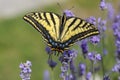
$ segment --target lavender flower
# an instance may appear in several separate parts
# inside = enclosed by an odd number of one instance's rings
[[[84,58],[86,58],[86,56],[88,52],[88,50],[87,39],[85,39],[81,41],[80,47],[81,47]]]
[[[119,28],[120,24],[120,19],[119,15],[117,15],[114,20],[113,24],[112,25],[113,31],[115,38],[116,52],[116,59],[119,64],[120,60],[120,26]]]
[[[60,60],[62,64],[61,69],[61,73],[60,77],[64,79],[65,80],[69,80],[69,75],[67,73],[68,69],[70,68],[70,69],[72,73],[73,78],[75,79],[75,74],[74,76],[75,68],[73,62],[73,61],[76,57],[78,52],[75,50],[67,50],[69,51],[64,51],[63,55],[61,56],[59,60]],[[69,66],[69,64],[70,64],[70,65]],[[71,80],[72,80],[72,79],[71,78]]]
[[[116,15],[114,21],[115,22],[120,22],[120,14],[118,15]]]
[[[61,69],[61,70],[63,73],[68,71],[69,67],[69,65],[64,63],[63,62]]]
[[[109,54],[108,53],[108,52],[105,48],[103,51],[104,56],[105,55]]]
[[[96,60],[101,61],[102,58],[100,54],[96,54],[95,57]]]
[[[45,49],[48,54],[49,54],[48,64],[52,69],[58,64],[56,62],[52,60],[51,55],[51,51],[50,47],[47,46],[46,49]]]
[[[75,76],[76,72],[76,69],[73,61],[74,60],[70,61],[70,66],[71,76],[70,80],[76,80],[76,74]]]
[[[68,53],[70,54],[68,54],[71,59],[75,59],[77,57],[78,51],[74,49],[73,50],[69,50]]]
[[[31,62],[30,61],[26,61],[26,63],[21,63],[19,67],[21,69],[20,76],[22,79],[23,80],[30,80],[31,73],[32,71],[30,67],[32,66]]]
[[[65,78],[69,77],[68,76],[67,72],[69,68],[69,65],[65,63],[62,63],[61,70],[61,72],[60,77],[64,79],[64,80],[68,80],[66,79]]]
[[[64,51],[63,54],[59,59],[62,63],[68,63],[73,59],[77,57],[78,52],[75,50],[67,50],[69,51]]]
[[[106,29],[106,20],[102,20],[99,16],[98,21],[98,28],[100,32],[101,30],[101,33],[105,31]]]
[[[120,27],[120,15],[117,15],[114,20],[113,24],[112,25],[113,33],[114,31],[114,35],[117,39],[118,38],[120,37],[119,35],[120,31],[119,25]]]
[[[95,64],[97,61],[101,61],[102,58],[100,54],[96,54],[93,52],[89,52],[88,55],[88,59],[92,61],[94,61]]]
[[[75,73],[75,66],[73,60],[71,60],[70,63],[70,69],[73,74]]]
[[[96,18],[92,16],[88,18],[87,17],[86,21],[92,24],[96,25]]]
[[[60,79],[61,78],[64,80],[65,80],[66,75],[63,71],[60,75]]]
[[[109,75],[105,75],[103,78],[103,80],[110,80],[110,79]]]
[[[75,15],[69,10],[65,10],[64,13],[65,13],[67,17],[73,17]]]
[[[74,77],[71,73],[69,76],[69,80],[76,80],[76,78],[74,78]]]
[[[114,15],[114,11],[113,7],[111,3],[107,3],[108,16],[108,17],[109,20],[113,20]]]
[[[91,43],[96,44],[100,42],[100,37],[98,36],[94,36],[90,37],[90,39]]]
[[[90,72],[88,72],[86,76],[86,80],[92,80],[90,79],[92,75],[92,73]]]
[[[86,69],[86,65],[84,63],[80,63],[78,67],[79,71],[78,72],[79,76],[81,76],[85,75]]]
[[[117,72],[120,73],[120,63],[117,64],[116,63],[112,69],[113,72]]]
[[[53,69],[57,64],[56,62],[51,59],[49,59],[48,62],[49,66]]]
[[[50,75],[48,70],[45,70],[44,73],[44,80],[50,80]]]
[[[115,17],[113,21],[112,27],[114,36],[115,36],[115,41],[116,51],[116,55],[115,53],[116,57],[116,62],[117,62],[112,69],[113,72],[116,72],[120,74],[120,15],[119,15],[115,16]],[[120,77],[119,75],[118,80],[119,80],[119,76]],[[110,6],[111,6],[111,5],[110,4]],[[111,11],[111,13],[112,13],[112,12]]]
[[[63,73],[59,76],[63,79],[61,80],[76,80],[71,73],[70,76],[67,72],[66,77],[65,75],[64,77],[65,73]]]
[[[45,49],[48,54],[52,53],[51,52],[50,46],[49,48],[48,45]]]
[[[91,38],[90,36],[90,41],[94,44],[98,43],[99,41],[100,43],[100,37],[98,36],[92,36]],[[96,25],[96,18],[92,16],[88,18],[87,19],[86,21],[92,24]]]
[[[95,59],[95,54],[93,52],[89,52],[88,55],[88,59],[92,61],[96,60]]]
[[[101,0],[100,3],[100,9],[103,10],[107,8],[105,1],[106,0]]]

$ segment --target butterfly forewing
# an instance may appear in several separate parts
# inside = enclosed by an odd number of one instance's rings
[[[33,27],[37,30],[44,36],[45,36],[46,39],[48,35],[54,40],[57,41],[59,38],[59,34],[60,20],[60,16],[54,13],[44,12],[39,12],[41,13],[35,12],[37,13],[30,13],[24,16],[24,19],[29,22],[29,23],[33,25]]]

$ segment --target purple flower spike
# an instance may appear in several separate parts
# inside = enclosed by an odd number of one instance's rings
[[[109,54],[108,53],[108,52],[105,48],[103,51],[104,56],[105,55]]]
[[[74,50],[70,50],[69,49],[68,54],[71,59],[75,59],[77,57],[78,51],[73,49]]]
[[[93,52],[89,52],[88,55],[88,59],[94,62],[94,65],[97,61],[101,61],[102,58],[100,54],[97,54]]]
[[[92,24],[96,25],[96,18],[92,16],[88,18],[87,17],[86,21]]]
[[[98,18],[98,28],[100,32],[101,30],[104,31],[106,30],[106,20],[102,20],[101,18]]]
[[[101,0],[100,5],[100,9],[103,10],[107,8],[105,1],[106,0]]]
[[[90,79],[92,75],[92,73],[90,72],[88,72],[86,76],[86,80],[92,80]]]
[[[95,54],[91,52],[89,52],[88,55],[88,59],[90,59],[92,61],[96,60],[95,59]]]
[[[61,68],[62,73],[64,73],[68,71],[69,65],[67,64],[63,64],[63,66]]]
[[[31,73],[32,71],[30,67],[32,66],[31,62],[30,61],[26,61],[26,63],[21,63],[19,67],[21,69],[20,76],[22,79],[23,80],[30,80]]]
[[[80,47],[81,47],[84,58],[86,58],[86,54],[88,53],[88,49],[87,40],[85,39],[81,41],[81,43]]]
[[[101,61],[102,58],[100,54],[96,54],[95,56],[96,60]]]
[[[44,80],[50,80],[50,74],[48,70],[45,70],[44,73]]]
[[[110,79],[109,75],[105,75],[103,78],[103,80],[110,80]]]
[[[112,23],[113,32],[115,37],[115,41],[116,51],[116,59],[117,63],[120,63],[120,15],[117,15],[114,20],[113,25]]]
[[[113,20],[114,16],[114,11],[113,7],[111,3],[107,3],[108,16],[109,21],[110,20]]]
[[[48,45],[45,49],[48,54],[52,53],[51,52],[50,46],[49,48]]]
[[[79,70],[79,76],[83,76],[85,74],[86,70],[86,65],[82,63],[80,63],[78,68]]]
[[[118,16],[115,16],[114,22],[120,22],[120,15],[116,15]]]
[[[62,63],[66,63],[67,64],[72,60],[76,58],[78,53],[76,50],[67,50],[69,51],[64,51],[63,54],[59,59],[61,62]]]
[[[52,69],[58,64],[54,61],[49,59],[48,62],[49,65]]]
[[[69,64],[63,63],[62,62],[61,71],[60,77],[64,79],[62,80],[68,80],[68,74],[66,74],[69,68]]]
[[[100,37],[98,36],[92,36],[91,38],[90,36],[90,41],[94,44],[96,44],[100,42]]]
[[[74,60],[70,61],[70,68],[71,72],[73,72],[74,74],[75,70],[75,66],[73,61]]]
[[[64,12],[67,17],[73,17],[75,15],[69,10],[65,10]]]
[[[117,72],[120,73],[120,63],[119,63],[115,65],[112,69],[113,72]]]

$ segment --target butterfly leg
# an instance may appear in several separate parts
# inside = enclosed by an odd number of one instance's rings
[[[56,55],[56,51],[53,51],[53,54]]]

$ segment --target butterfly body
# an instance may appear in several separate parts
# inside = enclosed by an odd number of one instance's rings
[[[80,18],[76,17],[67,17],[64,13],[63,16],[61,16],[57,14],[49,12],[32,12],[34,13],[30,13],[24,16],[24,20],[25,20],[31,24],[32,24],[35,29],[39,31],[42,35],[42,36],[47,44],[51,49],[53,51],[57,51],[63,53],[63,51],[68,50],[71,45],[77,41],[85,38],[91,36],[100,34],[99,33],[99,32],[97,28],[92,24],[91,24]]]

